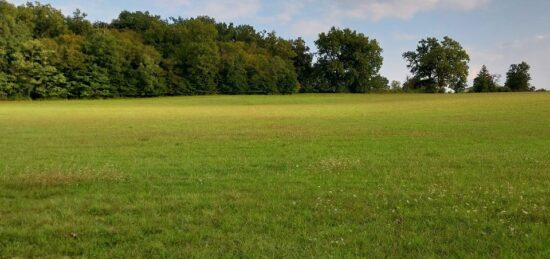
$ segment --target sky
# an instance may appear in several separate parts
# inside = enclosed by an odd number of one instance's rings
[[[525,61],[531,65],[532,84],[536,87],[550,89],[550,0],[276,0],[119,0],[115,1],[101,0],[42,0],[70,15],[77,8],[88,14],[91,21],[112,21],[122,10],[135,11],[146,11],[166,17],[194,17],[200,15],[208,15],[219,21],[253,25],[259,30],[275,31],[284,38],[304,38],[313,49],[318,33],[327,31],[333,26],[353,29],[379,41],[384,51],[384,64],[380,73],[392,80],[404,81],[408,73],[402,53],[416,48],[418,41],[426,37],[439,37],[448,36],[460,42],[470,55],[470,81],[476,76],[482,65],[487,65],[491,73],[503,75],[500,83],[504,83],[506,72],[511,64]],[[24,4],[25,0],[7,0],[15,4]]]

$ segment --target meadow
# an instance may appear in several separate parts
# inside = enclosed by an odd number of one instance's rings
[[[92,258],[211,257],[505,257],[550,257],[550,93],[503,93],[490,94],[429,95],[425,94],[164,97],[147,99],[0,102],[0,257],[88,257]]]

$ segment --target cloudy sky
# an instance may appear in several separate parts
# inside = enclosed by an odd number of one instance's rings
[[[414,49],[419,39],[429,36],[443,37],[447,35],[461,42],[471,55],[471,78],[475,76],[483,64],[487,65],[492,73],[503,74],[503,79],[510,64],[526,61],[532,66],[533,83],[536,87],[550,89],[550,0],[277,0],[150,0],[43,0],[42,3],[49,3],[68,14],[78,8],[89,14],[91,20],[111,21],[122,10],[147,10],[164,17],[177,16],[188,17],[200,15],[209,15],[220,21],[251,24],[259,29],[274,30],[280,35],[287,38],[303,37],[312,45],[318,33],[329,29],[333,26],[352,28],[380,41],[384,51],[385,62],[381,73],[391,80],[403,81],[407,75],[405,63],[401,57],[402,52]],[[16,4],[21,4],[27,1],[7,0]]]

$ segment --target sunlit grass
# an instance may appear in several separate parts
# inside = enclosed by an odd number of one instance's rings
[[[311,257],[389,256],[402,257],[437,256],[476,257],[550,257],[550,94],[466,94],[461,95],[307,95],[285,96],[218,96],[84,101],[0,102],[0,257],[57,257],[61,256],[110,257]]]

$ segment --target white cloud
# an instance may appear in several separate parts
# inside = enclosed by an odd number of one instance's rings
[[[239,18],[244,18],[254,16],[260,11],[261,7],[260,0],[241,0],[237,1],[225,0],[219,0],[217,1],[204,1],[205,5],[197,10],[197,11],[209,16],[225,21],[234,19]]]
[[[152,2],[158,5],[171,6],[183,6],[190,5],[192,2],[192,0],[153,0]]]
[[[307,1],[300,2],[284,1],[280,3],[282,4],[280,9],[274,17],[276,22],[277,21],[284,23],[288,23],[292,21],[298,15],[299,15],[302,10],[306,7]]]
[[[475,9],[485,5],[492,0],[306,0],[302,1],[280,0],[278,3],[284,7],[271,17],[264,17],[256,19],[267,24],[277,23],[286,25],[291,24],[290,30],[293,34],[304,36],[314,36],[321,32],[326,31],[332,26],[338,26],[346,19],[377,21],[385,19],[410,19],[419,13],[431,11],[438,9],[455,10],[460,10],[465,11]],[[419,36],[411,34],[409,35],[395,35],[395,37],[405,41]],[[309,11],[309,16],[301,17],[305,8]]]
[[[322,32],[328,32],[332,26],[337,26],[339,23],[317,20],[309,19],[307,20],[302,20],[297,22],[293,24],[291,29],[292,33],[306,37],[311,36],[315,36]]]
[[[157,6],[163,8],[172,8],[166,13],[172,13],[176,16],[193,16],[206,15],[222,21],[231,21],[240,18],[256,17],[262,6],[261,0],[241,0],[237,1],[229,0],[205,0],[201,1],[193,0],[153,0],[152,2]]]
[[[484,5],[492,0],[300,0],[281,0],[269,3],[264,0],[201,0],[152,0],[156,5],[176,7],[176,9],[181,9],[182,15],[190,16],[207,15],[223,21],[246,19],[265,24],[274,24],[291,25],[292,32],[299,32],[303,34],[315,34],[328,29],[332,25],[341,24],[343,20],[348,19],[376,21],[387,19],[410,19],[419,13],[431,11],[438,9],[457,10],[471,10]]]
[[[335,7],[331,12],[337,12],[343,17],[347,17],[357,19],[362,19],[374,21],[377,21],[388,18],[409,19],[413,17],[420,12],[431,11],[437,9],[468,10],[473,10],[486,4],[491,0],[331,0],[335,3]]]
[[[320,28],[329,21],[333,24],[338,24],[345,19],[352,19],[376,21],[389,18],[398,19],[409,19],[421,12],[431,11],[437,9],[468,10],[474,9],[484,5],[492,0],[278,0],[270,3],[264,0],[136,0],[134,7],[143,7],[151,4],[175,16],[186,16],[207,15],[225,21],[241,19],[251,19],[263,23],[274,23],[287,24],[296,23],[303,27],[309,24],[311,28],[305,28],[309,31],[315,28]],[[109,19],[114,18],[121,10],[110,8],[109,1],[103,0],[76,0],[53,5],[69,14],[77,7],[90,14],[92,18],[103,17]],[[8,0],[20,5],[28,0]],[[44,0],[44,2],[57,2],[54,0]],[[126,8],[132,10],[132,5]]]

